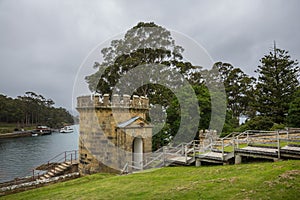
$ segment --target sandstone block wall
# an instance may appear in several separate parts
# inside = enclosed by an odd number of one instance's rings
[[[146,124],[145,126],[139,126],[136,124],[121,128],[117,127],[118,124],[137,116],[142,119],[146,119],[146,115],[149,110],[149,100],[145,97],[133,96],[131,100],[130,95],[122,95],[124,96],[115,95],[111,97],[108,95],[103,95],[103,97],[97,96],[82,96],[77,98],[77,109],[80,115],[80,133],[79,150],[80,158],[79,171],[84,174],[99,172],[110,172],[114,173],[120,171],[126,163],[132,161],[133,142],[136,137],[142,138],[143,142],[143,153],[151,152],[152,146],[152,127]]]

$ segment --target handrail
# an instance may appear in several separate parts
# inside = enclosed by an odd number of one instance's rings
[[[237,132],[233,132],[229,134],[224,137],[223,137],[219,139],[224,140],[232,136],[235,136],[233,135],[239,133]]]
[[[58,154],[52,158],[47,161],[48,164],[52,161],[58,157],[62,155],[66,156],[66,153],[68,153],[72,152],[70,153],[75,152],[75,153],[79,150],[68,150],[70,151],[65,151],[61,153]]]
[[[45,163],[39,166],[46,165],[49,167],[51,163],[58,163],[62,162],[71,161],[71,165],[73,161],[77,160],[77,154],[78,150],[68,150],[70,151],[65,151],[61,153],[58,154],[49,160]],[[33,180],[36,176],[36,172],[35,174],[36,168],[32,169],[32,178]],[[52,167],[51,168],[51,169],[47,171],[49,171],[53,169],[54,169],[54,171],[56,166]],[[40,174],[38,172],[37,174],[37,178],[39,178]],[[74,154],[74,159],[73,157]],[[61,156],[63,157],[60,157]]]
[[[126,162],[122,170],[121,169],[121,174],[122,174],[126,171],[128,173],[128,166],[128,162]],[[126,170],[126,169],[127,169],[127,170]]]
[[[159,160],[159,158],[163,156],[163,153],[160,154],[153,159],[148,162],[144,165],[144,168],[148,167],[150,164],[157,160]]]
[[[64,155],[64,157],[63,157],[56,161],[57,162],[65,161],[63,162],[65,162],[70,160],[72,164],[72,162],[73,160],[77,160],[77,150],[72,151],[74,152],[68,151],[66,151]],[[74,154],[74,159],[73,157]]]
[[[153,162],[158,161],[157,164],[159,165],[163,163],[165,166],[165,161],[171,156],[184,156],[187,163],[188,154],[189,156],[193,151],[193,157],[196,155],[196,151],[203,152],[217,148],[222,147],[222,159],[224,160],[229,155],[224,150],[225,147],[232,146],[233,148],[233,154],[237,146],[238,149],[239,142],[248,144],[257,141],[261,141],[264,143],[272,144],[277,142],[277,146],[279,150],[278,157],[280,159],[280,141],[290,141],[281,137],[283,133],[287,133],[287,136],[283,135],[285,138],[289,138],[288,133],[289,135],[289,130],[268,131],[256,130],[247,130],[243,132],[233,132],[226,136],[222,138],[218,138],[213,140],[209,140],[207,143],[202,140],[193,140],[189,142],[183,142],[174,146],[169,145],[162,147],[151,153],[145,156],[144,163],[141,168],[137,166],[132,166],[132,169],[140,169],[146,168],[150,166]]]

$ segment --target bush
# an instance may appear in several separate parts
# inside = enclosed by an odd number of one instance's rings
[[[274,123],[271,119],[270,117],[261,116],[257,116],[247,121],[246,122],[246,123],[240,126],[237,130],[239,132],[243,132],[247,130],[269,130],[273,127]]]
[[[10,129],[6,128],[0,128],[0,134],[9,133],[14,132]]]
[[[270,130],[273,131],[277,130],[281,130],[285,128],[286,126],[283,124],[279,124],[275,123]]]

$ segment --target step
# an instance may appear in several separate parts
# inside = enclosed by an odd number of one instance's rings
[[[56,174],[50,171],[46,174],[50,174],[48,175],[53,176]]]
[[[61,165],[56,166],[59,168],[63,170],[67,169],[69,167],[66,167],[60,164]]]
[[[66,161],[65,164],[70,165],[68,166],[72,165],[72,163],[76,162],[74,159],[71,163],[71,161]]]
[[[52,177],[48,174],[45,174],[44,177],[46,178],[50,178]]]
[[[67,167],[60,165],[56,166],[53,170],[52,168],[49,172],[54,174],[62,172],[66,170],[69,166]]]
[[[59,167],[55,167],[54,171],[55,169],[55,173],[62,172],[65,170],[63,169],[62,169]]]
[[[66,167],[67,169],[70,165],[66,163],[61,163],[60,165]]]

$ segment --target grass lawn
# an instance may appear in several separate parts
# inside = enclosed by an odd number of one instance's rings
[[[3,133],[10,133],[14,132],[14,129],[18,127],[19,129],[21,128],[17,126],[19,125],[18,124],[12,123],[0,123],[0,134]],[[27,126],[29,127],[24,127],[24,130],[31,130],[35,128],[35,126]]]
[[[198,167],[168,167],[156,170],[128,175],[120,176],[105,174],[97,174],[88,176],[62,183],[56,184],[41,188],[2,197],[1,199],[11,199],[15,200],[20,199],[86,199],[183,199],[279,199],[299,199],[300,195],[300,160],[296,161],[284,161],[272,163],[262,163],[235,165]]]
[[[224,149],[225,152],[233,152],[234,149],[233,146],[226,146]],[[242,143],[244,144],[239,144],[239,148],[243,148],[249,145]],[[219,149],[220,150],[222,150],[221,146]]]
[[[254,145],[264,147],[272,147],[277,148],[277,143],[264,144],[262,143],[253,143],[250,145]],[[281,141],[280,144],[280,146],[281,148],[288,145],[300,145],[300,142],[292,142],[294,141],[289,142],[285,142]],[[224,149],[225,152],[233,152],[234,149],[233,146],[226,146]],[[248,146],[247,144],[243,143],[241,144],[239,144],[239,148],[243,148]],[[221,147],[217,148],[221,151],[222,149]]]

